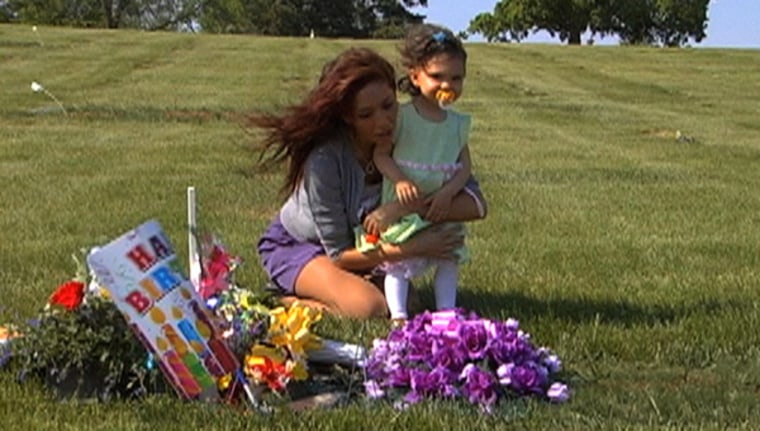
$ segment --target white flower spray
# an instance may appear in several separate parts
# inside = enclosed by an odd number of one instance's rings
[[[42,92],[58,104],[63,113],[67,115],[68,113],[63,105],[58,98],[57,98],[50,92],[40,84],[34,80],[31,84],[31,88],[33,92],[38,93]]]

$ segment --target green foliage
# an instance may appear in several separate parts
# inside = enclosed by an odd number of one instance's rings
[[[213,33],[245,33],[282,36],[308,36],[312,30],[321,37],[386,38],[398,38],[406,24],[422,22],[423,16],[410,13],[406,8],[427,5],[427,1],[407,0],[333,0],[328,2],[317,0],[89,0],[8,0],[0,3],[0,23],[14,19],[26,23],[82,27],[137,28],[151,30],[193,31],[201,30]]]
[[[403,26],[410,23],[421,22],[423,17],[409,12],[406,8],[418,5],[426,5],[426,2],[389,0],[360,1],[354,0],[338,0],[327,2],[316,0],[290,0],[274,2],[267,0],[209,0],[204,5],[199,20],[201,27],[206,31],[217,33],[248,33],[285,36],[308,36],[312,30],[320,37],[387,38],[396,38],[403,34]]]
[[[191,28],[193,20],[197,17],[203,0],[55,0],[8,0],[8,7],[17,17],[19,21],[33,24],[60,25],[80,27],[137,28],[152,30],[186,30]]]
[[[639,1],[617,0],[502,0],[497,3],[492,13],[482,13],[471,20],[468,31],[473,34],[481,34],[489,41],[523,40],[531,31],[545,30],[570,44],[581,44],[581,34],[587,31],[601,35],[616,34],[624,44],[660,44],[666,46],[682,46],[692,39],[698,42],[704,38],[709,0],[653,0]]]
[[[144,395],[148,386],[154,387],[159,371],[145,368],[148,353],[133,334],[122,315],[111,301],[97,297],[91,297],[74,312],[56,307],[44,311],[30,323],[17,325],[19,332],[24,335],[11,343],[13,364],[18,367],[24,379],[34,376],[41,377],[54,387],[60,387],[73,376],[77,377],[73,384],[82,388],[86,387],[92,392],[78,394],[84,396],[96,396],[103,398]]]
[[[202,403],[186,403],[170,392],[141,401],[83,404],[58,403],[36,385],[16,385],[14,373],[0,372],[0,401],[4,421],[16,429],[188,430],[203,424],[219,429],[393,430],[599,429],[751,429],[760,419],[757,403],[760,369],[760,268],[759,177],[760,129],[757,119],[760,67],[757,50],[725,49],[666,50],[627,46],[568,46],[469,43],[466,90],[456,108],[474,116],[470,145],[474,169],[490,205],[487,219],[467,226],[473,263],[462,267],[458,303],[490,318],[515,317],[535,337],[563,358],[575,395],[568,405],[522,402],[490,419],[461,404],[431,402],[400,413],[391,406],[357,402],[335,409],[262,416]],[[253,247],[280,206],[281,171],[253,172],[255,156],[248,148],[259,135],[240,128],[236,119],[252,111],[273,112],[302,97],[318,79],[322,64],[343,49],[361,43],[397,60],[395,42],[84,30],[39,26],[44,47],[27,25],[0,25],[1,86],[0,101],[0,295],[5,310],[1,323],[34,317],[57,283],[71,276],[71,250],[106,243],[149,218],[159,220],[184,263],[186,259],[186,186],[197,187],[200,223],[221,234],[229,250],[245,259],[235,278],[242,286],[261,287],[266,282]],[[319,334],[369,345],[373,337],[387,335],[387,322],[324,319]],[[69,114],[64,116],[47,97],[29,89],[30,81],[37,80],[64,102]],[[433,304],[433,292],[426,279],[414,280],[426,305]]]
[[[40,24],[85,27],[101,27],[105,23],[103,17],[103,9],[99,0],[8,0],[8,6],[18,17],[19,21],[35,24]]]
[[[491,42],[495,41],[506,42],[513,40],[518,41],[527,37],[530,31],[534,26],[532,22],[524,11],[524,5],[520,3],[510,2],[498,2],[494,8],[494,13],[480,13],[469,23],[468,32],[471,34],[482,34],[487,41]]]

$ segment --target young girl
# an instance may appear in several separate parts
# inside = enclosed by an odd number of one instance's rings
[[[356,236],[366,242],[402,243],[427,225],[445,220],[451,206],[453,196],[464,190],[471,173],[470,157],[467,145],[471,118],[446,108],[461,96],[466,69],[467,54],[460,40],[445,28],[425,23],[410,29],[400,50],[403,65],[407,75],[399,81],[400,90],[411,94],[411,101],[400,106],[393,145],[379,144],[375,146],[373,158],[376,168],[383,174],[383,202],[397,200],[409,207],[424,201],[429,207],[423,218],[416,214],[408,216],[381,232],[378,226],[365,222],[364,228],[368,235]],[[448,259],[425,259],[419,258],[385,264],[383,268],[386,272],[384,289],[392,320],[400,321],[407,319],[406,305],[410,278],[419,275],[431,265],[435,265],[434,287],[437,310],[455,307],[458,276],[458,264],[468,257],[464,246]],[[369,249],[370,245],[364,244],[360,249]],[[457,227],[464,233],[462,224]]]

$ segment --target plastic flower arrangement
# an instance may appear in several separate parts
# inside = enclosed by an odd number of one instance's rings
[[[307,362],[308,352],[321,346],[321,339],[312,332],[312,325],[321,319],[321,313],[317,310],[306,307],[297,302],[288,308],[280,307],[270,309],[258,302],[250,292],[232,287],[209,301],[209,306],[223,321],[224,336],[228,344],[238,357],[243,358],[243,372],[253,384],[264,386],[278,394],[284,393],[290,381],[298,381],[308,379]],[[229,389],[232,377],[219,383],[223,391]]]
[[[18,370],[21,381],[31,375],[39,376],[62,396],[95,397],[101,399],[142,395],[148,392],[169,390],[156,361],[134,335],[121,313],[84,263],[75,257],[78,268],[76,277],[63,283],[52,293],[40,314],[28,322],[3,327],[0,364]],[[297,303],[287,308],[269,308],[250,291],[235,285],[234,273],[241,260],[227,252],[215,238],[209,252],[203,255],[199,290],[206,295],[206,305],[215,317],[226,341],[242,366],[239,374],[226,376],[217,382],[222,395],[230,401],[250,384],[282,394],[288,389],[288,382],[307,379],[307,352],[320,346],[320,338],[311,332],[314,323],[320,320],[321,313]]]
[[[460,309],[419,314],[400,328],[392,330],[386,339],[376,339],[364,365],[366,374],[365,387],[368,397],[378,399],[386,398],[398,401],[396,406],[407,406],[428,398],[451,399],[462,398],[490,413],[500,400],[519,397],[535,396],[559,403],[567,401],[570,395],[568,386],[554,379],[561,366],[559,358],[546,348],[536,348],[531,341],[530,335],[520,329],[518,320],[497,321],[486,319]]]
[[[200,284],[198,290],[202,298],[206,300],[225,291],[235,284],[233,277],[234,272],[243,261],[237,256],[233,256],[226,249],[226,248],[216,236],[212,235],[206,235],[201,244],[202,255]]]
[[[96,288],[88,289],[88,275],[83,264],[74,257],[79,267],[76,277],[61,284],[50,296],[43,310],[32,320],[13,326],[17,333],[7,347],[8,355],[6,363],[18,365],[19,381],[25,381],[29,375],[39,376],[61,396],[95,397],[105,399],[114,396],[125,397],[142,395],[150,388],[160,388],[163,383],[157,370],[151,369],[146,362],[146,352],[140,343],[136,340],[116,306]]]
[[[312,333],[312,325],[321,319],[321,313],[297,302],[288,307],[269,308],[250,291],[239,288],[234,282],[234,273],[241,260],[227,252],[221,243],[212,236],[207,236],[201,248],[211,251],[204,254],[201,262],[202,272],[199,291],[210,309],[220,320],[226,342],[241,361],[244,373],[251,383],[265,387],[279,394],[285,392],[290,381],[298,381],[307,379],[307,353],[322,346],[320,338]],[[222,391],[231,390],[232,375],[218,383]]]

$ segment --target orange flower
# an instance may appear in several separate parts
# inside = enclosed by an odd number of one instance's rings
[[[59,286],[55,292],[50,296],[49,303],[52,305],[59,305],[69,310],[75,310],[83,302],[85,291],[85,285],[83,282],[75,280],[71,280]]]
[[[251,354],[246,357],[245,364],[245,372],[256,384],[265,384],[272,390],[280,392],[285,390],[288,382],[292,376],[292,373],[288,371],[284,361],[278,361],[277,354],[272,355],[268,352],[261,350],[267,350],[266,348],[258,349],[254,347]],[[256,350],[259,350],[260,355],[256,354]]]

